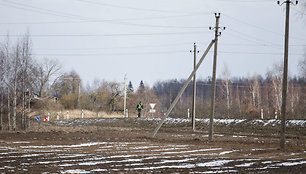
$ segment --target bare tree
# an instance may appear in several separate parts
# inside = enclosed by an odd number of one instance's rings
[[[25,128],[26,115],[25,112],[25,93],[26,87],[29,91],[32,84],[35,83],[35,78],[31,77],[33,73],[32,70],[35,70],[35,65],[29,65],[35,63],[31,61],[30,41],[29,36],[27,33],[24,37],[19,40],[12,46],[8,35],[5,41],[0,44],[0,64],[1,68],[0,72],[1,76],[0,82],[1,102],[1,114],[4,106],[4,95],[8,96],[7,97],[7,104],[8,126],[8,130],[12,129],[15,131],[17,128],[17,115],[19,116],[20,110],[22,111],[21,118],[21,126],[23,128]],[[11,129],[11,118],[13,123]],[[10,114],[12,110],[12,115]],[[1,117],[0,120],[1,123]]]
[[[4,67],[2,70],[4,71],[3,75],[4,75],[2,79],[2,85],[3,83],[6,85],[7,97],[7,114],[8,124],[7,129],[10,130],[11,128],[11,116],[10,112],[11,102],[10,93],[11,89],[10,82],[11,68],[10,63],[12,63],[8,60],[10,60],[10,45],[9,38],[7,35],[5,42],[1,45],[1,49],[3,53],[3,63]],[[3,87],[4,89],[4,86]]]
[[[274,64],[272,70],[269,70],[267,73],[267,78],[271,79],[274,96],[274,107],[277,112],[280,112],[281,108],[282,89],[282,65],[280,64]]]
[[[22,129],[26,129],[26,117],[27,119],[26,112],[26,87],[28,90],[31,89],[31,83],[29,83],[34,81],[31,77],[30,67],[29,64],[31,64],[31,43],[29,38],[29,34],[26,34],[23,39],[21,43],[21,64],[22,90],[22,110],[21,125]]]
[[[16,126],[17,120],[16,122],[17,116],[17,88],[18,72],[20,64],[20,56],[21,58],[20,51],[20,44],[18,41],[17,43],[14,54],[14,63],[11,65],[14,65],[13,70],[13,126],[13,131],[16,131]]]
[[[300,72],[302,76],[302,77],[306,78],[306,51],[305,49],[304,59],[303,59],[299,61],[299,66],[298,64],[300,71]]]
[[[5,72],[5,55],[4,51],[1,46],[0,51],[0,93],[1,97],[0,106],[0,130],[3,130],[3,115],[4,99],[4,84],[3,80],[4,82]]]
[[[250,87],[250,91],[252,95],[252,103],[253,107],[257,107],[260,108],[261,106],[261,85],[259,79],[259,77],[255,75],[254,77],[249,80]]]
[[[223,76],[223,85],[225,89],[226,100],[227,112],[227,116],[229,119],[230,111],[230,103],[231,105],[230,96],[231,95],[230,92],[231,94],[230,89],[230,72],[226,64],[225,63],[224,69],[222,74]]]
[[[44,96],[46,93],[47,86],[50,81],[50,80],[54,79],[51,85],[52,87],[52,85],[56,80],[59,76],[59,73],[61,69],[61,67],[58,61],[51,59],[46,59],[48,58],[44,59],[42,63],[39,68],[39,74],[38,76],[40,84],[39,85],[39,96]]]
[[[237,83],[236,90],[236,99],[238,107],[239,112],[241,115],[241,105],[240,92],[238,84]]]

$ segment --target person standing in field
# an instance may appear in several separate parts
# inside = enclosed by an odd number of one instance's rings
[[[138,118],[142,117],[141,116],[141,112],[143,108],[143,105],[141,104],[141,100],[137,106],[136,110],[138,111]]]

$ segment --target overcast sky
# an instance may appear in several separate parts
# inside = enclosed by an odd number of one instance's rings
[[[95,79],[123,82],[125,73],[136,88],[141,80],[151,86],[157,81],[162,80],[187,78],[193,69],[193,54],[189,52],[195,42],[200,52],[197,57],[200,58],[207,46],[214,37],[214,32],[207,28],[215,25],[215,12],[221,12],[220,27],[226,27],[219,39],[218,54],[217,76],[221,77],[225,64],[230,71],[232,77],[245,77],[257,74],[265,76],[267,70],[272,68],[273,64],[282,62],[283,57],[285,11],[285,5],[281,6],[277,5],[275,0],[22,0],[0,0],[0,23],[1,41],[8,32],[14,40],[28,31],[32,39],[34,56],[38,59],[46,58],[58,59],[61,63],[65,72],[75,70],[82,78],[83,84],[90,83]],[[305,54],[306,46],[306,14],[302,7],[306,5],[305,0],[300,0],[298,6],[291,6],[290,29],[289,71],[291,75],[299,75],[297,64]],[[198,78],[205,79],[212,74],[212,68],[213,48],[207,56],[197,74]]]

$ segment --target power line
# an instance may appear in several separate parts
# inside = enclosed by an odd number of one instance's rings
[[[118,24],[125,25],[137,26],[146,27],[162,28],[183,28],[187,29],[202,28],[207,28],[209,27],[199,26],[177,26],[163,25],[159,25],[147,24],[143,24],[128,22],[118,22]]]
[[[55,51],[53,50],[63,51],[67,51],[72,50],[70,51],[77,50],[75,51],[94,50],[108,50],[127,49],[131,49],[136,48],[134,49],[141,48],[147,48],[170,47],[184,45],[188,46],[188,45],[192,43],[193,42],[180,42],[182,43],[164,44],[160,44],[142,45],[129,46],[115,47],[92,47],[86,48],[82,47],[66,48],[35,48],[35,50],[46,51],[51,51],[49,50]],[[271,45],[273,44],[249,44],[231,43],[223,43],[223,42],[219,44],[225,46],[264,46],[262,47],[271,46],[276,46],[283,47],[283,45],[279,44]],[[288,45],[291,47],[306,47],[306,44],[291,44],[293,45]]]
[[[180,53],[184,53],[187,51],[176,50],[178,51],[162,51],[154,52],[156,51],[148,52],[143,52],[127,53],[95,53],[97,54],[93,53],[77,54],[36,54],[34,55],[41,56],[76,56],[80,57],[87,56],[117,56],[134,55],[139,55],[156,54],[173,54]]]
[[[228,54],[246,54],[261,55],[283,55],[283,53],[271,52],[250,52],[234,51],[219,51],[219,53]],[[303,55],[303,53],[289,53],[289,55]]]
[[[2,5],[11,7],[28,11],[35,12],[35,13],[51,15],[55,16],[68,18],[72,19],[85,20],[92,19],[94,18],[83,17],[85,16],[76,15],[68,13],[61,12],[57,11],[51,10],[44,8],[37,7],[22,3],[12,2],[6,0],[1,3],[0,4]]]
[[[275,43],[268,41],[259,39],[258,37],[253,36],[249,34],[246,34],[240,31],[235,30],[231,28],[229,28],[229,31],[231,31],[235,33],[237,35],[239,35],[249,40],[252,40],[259,43],[269,43],[273,45],[275,44]]]
[[[161,25],[145,24],[126,22],[122,22],[128,20],[134,20],[132,19],[121,19],[117,20],[107,19],[95,19],[78,15],[51,10],[44,8],[37,7],[29,5],[23,3],[11,2],[7,0],[5,0],[5,3],[10,3],[8,4],[1,4],[3,5],[20,9],[38,13],[52,15],[62,17],[83,20],[78,22],[74,21],[52,22],[48,22],[51,23],[55,24],[59,23],[63,23],[67,22],[70,23],[91,22],[100,22],[116,24],[123,25],[138,26],[145,27],[166,28],[184,28],[186,29],[191,28],[189,29],[196,28],[204,28],[206,27],[198,26],[181,26]],[[43,24],[47,22],[37,23],[37,22],[33,24]],[[140,18],[143,20],[146,18]],[[15,24],[19,24],[19,23],[12,23]],[[189,16],[187,15],[182,15],[185,16]],[[20,24],[24,24],[25,23],[21,23]]]
[[[278,35],[284,35],[280,33],[279,33],[269,30],[268,30],[265,28],[255,25],[251,23],[246,22],[242,20],[236,18],[229,15],[224,14],[224,16],[229,18],[242,24],[249,26],[253,28],[257,28],[257,29],[272,33]]]
[[[264,47],[269,46],[274,46],[283,47],[283,45],[281,44],[267,44],[269,43],[265,44],[253,44],[237,43],[220,43],[220,45],[233,46],[266,46]],[[306,44],[291,44],[288,46],[293,47],[306,47]]]
[[[14,25],[25,24],[57,24],[74,23],[98,23],[103,22],[120,21],[128,21],[133,20],[133,21],[137,20],[141,20],[158,19],[176,18],[186,17],[197,16],[202,14],[191,14],[189,15],[181,15],[167,16],[149,17],[132,18],[112,19],[101,19],[91,20],[73,21],[49,21],[31,22],[1,22],[0,24],[10,24]],[[179,27],[181,26],[177,26],[175,27]],[[201,27],[200,25],[199,27]]]
[[[191,31],[189,32],[173,32],[155,33],[125,33],[119,34],[121,33],[115,34],[39,34],[31,35],[31,37],[100,37],[107,37],[124,36],[146,36],[163,35],[173,35],[190,34],[199,34],[208,33],[204,31]],[[22,37],[25,35],[8,35],[11,37]],[[0,35],[0,36],[5,37],[7,37],[7,35]]]
[[[263,27],[258,26],[251,23],[246,22],[242,20],[236,18],[229,15],[224,14],[224,16],[229,18],[235,21],[240,23],[251,27],[254,28],[267,32],[280,36],[283,36],[283,33],[280,33],[269,30]],[[290,36],[293,38],[299,40],[303,40],[303,41],[305,40],[297,37],[294,37]]]
[[[172,46],[187,45],[193,42],[182,42],[180,43],[164,44],[160,44],[144,45],[131,46],[117,47],[100,47],[84,48],[85,47],[79,48],[37,48],[34,50],[104,50],[111,49],[109,50],[118,49],[123,49],[140,48],[146,48],[159,47]]]
[[[62,53],[56,54],[58,53],[50,54],[36,54],[34,55],[41,56],[75,56],[79,57],[88,56],[117,56],[136,55],[141,55],[160,54],[171,54],[180,53],[184,53],[187,51],[183,50],[175,50],[171,51],[159,51],[137,52],[131,53],[133,52],[123,53],[81,53],[83,54],[77,53]],[[264,55],[282,55],[282,53],[270,52],[254,52],[230,51],[217,51],[221,54],[245,54]],[[289,55],[303,55],[303,53],[292,53]],[[211,51],[210,52],[211,54]]]
[[[231,32],[231,30],[226,34],[230,36],[233,35],[234,38],[235,36],[235,39],[239,38],[246,41],[253,43],[262,44],[267,42],[261,41],[260,41],[256,39],[251,38],[238,32]]]
[[[197,13],[191,12],[174,11],[169,11],[153,9],[141,8],[139,8],[127,6],[118,5],[106,3],[99,2],[87,0],[76,0],[78,1],[86,3],[91,4],[102,6],[107,6],[109,7],[120,8],[134,10],[144,11],[148,12],[149,11],[153,12],[166,13],[171,13],[188,14],[212,14],[212,12]]]

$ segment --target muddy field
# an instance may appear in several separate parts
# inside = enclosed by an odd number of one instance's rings
[[[6,132],[0,133],[0,173],[306,173],[305,123],[290,126],[286,142],[286,151],[279,150],[279,138],[273,131],[277,131],[277,125],[269,125],[266,129],[271,132],[259,133],[253,133],[262,126],[251,125],[249,130],[239,129],[227,122],[216,126],[213,142],[207,142],[207,132],[204,124],[196,131],[191,131],[190,122],[169,122],[164,125],[156,137],[152,138],[151,135],[158,120],[150,119],[76,119],[70,120],[43,122],[33,122],[31,130],[14,133]]]

